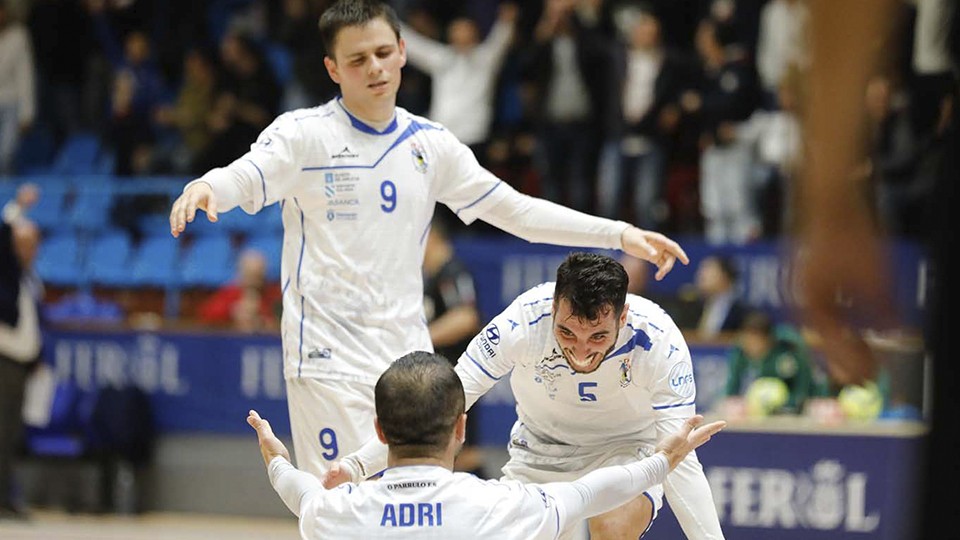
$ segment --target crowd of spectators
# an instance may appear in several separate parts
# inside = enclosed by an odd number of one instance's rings
[[[480,161],[522,191],[668,233],[701,235],[713,243],[744,243],[789,232],[792,199],[802,162],[801,119],[806,53],[806,0],[520,0],[516,2],[401,0],[392,2],[404,20],[410,55],[398,104],[445,123],[477,152]],[[279,111],[317,105],[336,95],[336,88],[324,71],[316,22],[329,0],[210,0],[203,2],[144,0],[8,0],[0,4],[0,168],[14,174],[17,140],[45,135],[59,145],[77,133],[93,133],[110,148],[116,175],[194,175],[237,158]],[[926,231],[919,206],[927,191],[949,115],[952,72],[938,49],[936,19],[950,4],[944,0],[904,1],[896,38],[904,52],[889,60],[864,91],[864,105],[870,113],[871,155],[860,171],[866,192],[875,200],[878,222],[895,235],[918,237]]]

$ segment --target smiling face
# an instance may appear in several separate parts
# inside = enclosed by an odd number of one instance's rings
[[[324,62],[330,76],[340,87],[344,102],[347,108],[368,119],[378,120],[387,109],[391,117],[401,79],[401,70],[406,61],[404,40],[398,39],[394,30],[385,18],[377,17],[362,25],[345,26],[338,31],[332,49],[334,55],[325,57]]]
[[[554,332],[558,344],[571,369],[581,373],[589,373],[595,371],[603,360],[614,348],[620,328],[625,324],[628,306],[624,305],[619,316],[613,306],[609,306],[599,311],[597,319],[590,320],[574,315],[570,302],[565,298],[559,298],[554,304],[553,310]]]

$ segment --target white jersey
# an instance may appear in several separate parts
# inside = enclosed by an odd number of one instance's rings
[[[431,465],[418,465],[389,468],[378,481],[342,485],[332,490],[324,490],[315,476],[294,469],[284,458],[275,458],[268,467],[271,483],[284,502],[300,519],[301,537],[305,540],[334,538],[343,539],[398,538],[521,540],[555,539],[572,524],[615,508],[663,479],[669,470],[667,460],[661,453],[652,458],[626,466],[605,468],[574,482],[559,482],[540,486],[512,481],[483,480],[466,473],[455,473],[443,467]]]
[[[555,233],[535,222],[553,214],[569,219],[575,212],[521,195],[480,166],[469,149],[441,126],[398,108],[393,122],[380,132],[353,117],[337,98],[322,106],[283,113],[262,133],[249,152],[225,168],[212,170],[198,180],[211,184],[221,212],[239,205],[250,214],[276,202],[282,205],[284,236],[281,273],[283,293],[282,337],[286,379],[309,377],[355,381],[373,385],[392,360],[414,350],[433,350],[422,310],[422,260],[425,240],[436,202],[447,204],[465,224],[479,217],[529,240],[601,247],[620,247],[619,238],[626,224],[578,214],[569,229]],[[511,212],[497,220],[492,209]]]
[[[595,371],[586,374],[573,371],[560,351],[553,330],[552,314],[554,283],[546,283],[523,293],[474,338],[460,359],[456,369],[464,384],[468,407],[508,373],[517,405],[518,422],[541,441],[583,449],[612,447],[619,443],[635,442],[648,453],[660,438],[676,431],[685,419],[695,414],[696,387],[689,350],[680,331],[670,317],[655,303],[636,295],[627,295],[628,312],[613,349]],[[694,452],[664,482],[664,491],[688,538],[723,538],[709,486]],[[524,445],[524,441],[515,441],[511,444]]]

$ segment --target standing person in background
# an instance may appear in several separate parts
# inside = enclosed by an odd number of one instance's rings
[[[700,307],[696,327],[697,335],[702,338],[714,338],[723,332],[734,332],[740,329],[744,319],[746,308],[740,299],[738,286],[739,272],[733,260],[727,257],[716,255],[702,259],[695,274],[695,287],[699,297]]]
[[[413,115],[395,105],[406,55],[397,15],[388,5],[372,0],[341,0],[325,11],[318,26],[328,55],[323,61],[331,78],[340,85],[342,96],[318,107],[286,112],[265,129],[247,153],[223,168],[215,168],[188,184],[170,211],[170,233],[178,238],[201,208],[213,222],[219,213],[240,206],[251,214],[279,202],[284,226],[282,335],[288,400],[295,451],[303,468],[320,476],[334,460],[373,438],[373,385],[392,360],[412,351],[433,348],[423,312],[423,245],[437,202],[445,203],[467,225],[478,218],[528,241],[621,250],[657,264],[660,280],[678,260],[689,262],[681,247],[663,235],[581,213],[519,193],[480,166],[470,150],[441,125]]]
[[[20,447],[23,433],[22,412],[25,387],[31,367],[38,361],[42,344],[38,303],[42,297],[42,286],[32,270],[40,237],[38,228],[31,222],[21,219],[0,222],[0,274],[0,519],[24,517],[24,511],[14,497],[14,460]]]
[[[14,159],[21,135],[33,125],[36,110],[36,91],[33,53],[29,35],[25,27],[13,19],[5,0],[0,0],[0,176],[13,174]]]
[[[470,147],[481,162],[485,159],[484,145],[488,140],[494,117],[495,94],[497,81],[503,60],[512,41],[517,15],[517,7],[511,3],[500,4],[498,19],[484,41],[479,41],[477,25],[473,20],[461,17],[453,20],[447,27],[448,45],[438,43],[406,26],[400,26],[407,45],[407,52],[410,63],[430,76],[432,81],[431,103],[428,117],[444,126],[463,143]]]
[[[424,255],[424,311],[435,352],[454,363],[459,358],[480,326],[481,319],[476,303],[476,294],[473,277],[461,261],[457,259],[445,225],[441,218],[435,216],[428,234]],[[477,441],[477,419],[473,418],[467,422],[466,441],[456,460],[456,470],[469,472],[481,478],[488,477],[483,469],[483,455],[479,448],[474,446]]]

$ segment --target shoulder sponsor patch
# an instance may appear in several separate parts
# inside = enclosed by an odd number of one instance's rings
[[[496,324],[492,324],[486,328],[485,333],[486,337],[491,343],[495,345],[499,344],[500,340],[500,332]]]
[[[695,392],[695,382],[691,364],[687,362],[679,362],[670,369],[668,383],[672,391],[677,395],[684,398],[690,398]]]

